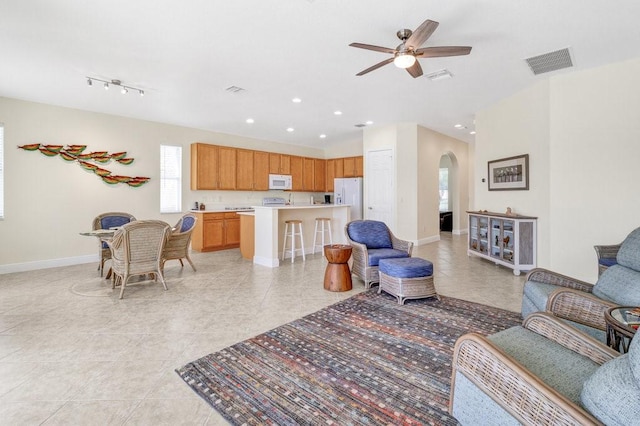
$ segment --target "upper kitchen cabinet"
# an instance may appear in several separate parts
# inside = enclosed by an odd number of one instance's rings
[[[200,143],[195,143],[191,145],[191,190],[213,190],[220,189],[231,190],[236,189],[236,149],[232,148]]]
[[[303,157],[303,191],[309,191],[311,192],[315,190],[314,174],[315,164],[315,159],[311,158]]]
[[[341,178],[345,177],[344,174],[344,158],[336,158],[335,160],[334,158],[335,164],[335,178]]]
[[[336,171],[336,159],[330,159],[326,161],[326,187],[325,192],[334,192],[334,179],[336,176],[335,169]]]
[[[291,155],[273,153],[269,153],[269,174],[274,174],[291,175]]]
[[[303,158],[296,156],[290,156],[290,174],[292,177],[292,191],[303,191]]]
[[[363,159],[362,155],[357,157],[348,157],[344,158],[344,170],[343,177],[364,177],[363,168]]]
[[[327,161],[323,159],[314,159],[314,192],[326,192],[326,177]]]
[[[239,149],[237,151],[237,175],[236,190],[268,190],[269,153],[258,151]]]

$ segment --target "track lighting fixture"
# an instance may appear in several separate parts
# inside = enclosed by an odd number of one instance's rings
[[[133,90],[138,92],[140,96],[144,96],[145,93],[143,89],[141,89],[134,87],[122,84],[120,80],[115,79],[108,81],[97,78],[91,77],[87,77],[87,83],[89,86],[93,86],[93,81],[102,82],[105,90],[109,90],[110,86],[111,85],[119,87],[122,94],[128,94],[129,90]]]

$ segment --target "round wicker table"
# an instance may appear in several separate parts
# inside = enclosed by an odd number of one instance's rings
[[[351,273],[349,268],[348,261],[351,256],[352,250],[351,245],[334,244],[324,246],[324,253],[327,260],[329,262],[325,270],[324,285],[325,290],[336,292],[348,291],[352,289],[352,282]]]
[[[605,313],[605,319],[607,335],[607,345],[616,350],[622,353],[628,352],[630,342],[637,330],[638,324],[640,317],[628,313],[636,307],[614,307],[609,309]]]

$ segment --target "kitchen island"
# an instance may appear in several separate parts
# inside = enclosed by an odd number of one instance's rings
[[[344,227],[350,220],[350,205],[320,204],[309,204],[305,205],[265,206],[253,206],[255,226],[254,251],[253,263],[270,267],[280,267],[279,257],[282,251],[284,224],[285,220],[296,219],[303,221],[303,233],[305,253],[312,253],[315,224],[315,217],[326,217],[331,219],[333,244],[345,244]],[[319,249],[317,255],[322,255]]]

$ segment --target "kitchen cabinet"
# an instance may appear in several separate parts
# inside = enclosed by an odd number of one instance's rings
[[[536,238],[537,218],[526,216],[508,216],[500,213],[482,212],[466,212],[469,214],[468,255],[475,255],[490,260],[497,264],[513,269],[514,275],[520,275],[521,270],[528,271],[536,267]]]
[[[232,148],[200,143],[195,143],[191,145],[191,190],[236,190],[236,149]]]
[[[315,190],[314,173],[315,163],[315,159],[311,158],[303,157],[303,191],[307,191],[312,192]]]
[[[322,159],[314,159],[314,192],[326,192],[326,177],[327,161]]]
[[[363,156],[358,156],[356,157],[348,157],[344,158],[344,177],[364,177],[363,168]]]
[[[344,174],[344,158],[336,158],[335,161],[335,178],[341,178],[345,177]]]
[[[336,159],[330,159],[326,161],[326,187],[325,192],[334,192],[334,179],[336,176]]]
[[[236,186],[236,190],[268,190],[269,153],[265,152],[241,149],[237,149]]]
[[[291,155],[273,153],[269,153],[269,174],[276,174],[291,175]]]
[[[220,250],[230,248],[235,248],[239,247],[240,237],[240,220],[237,212],[212,212],[208,213],[194,212],[198,218],[192,236],[191,246],[193,250],[204,252]]]
[[[292,178],[292,191],[303,191],[303,158],[296,156],[290,156],[290,170]]]

